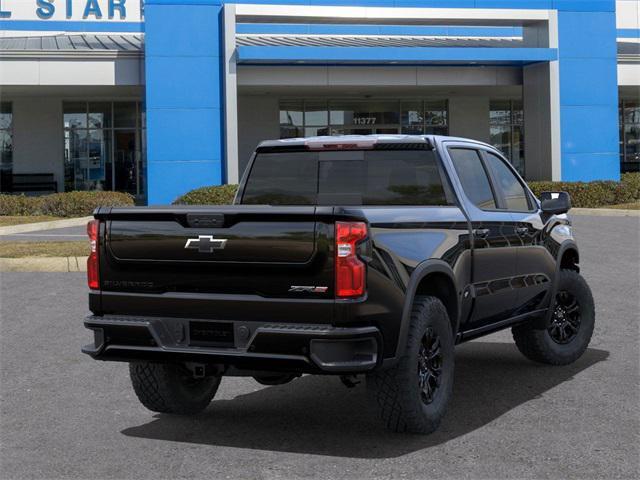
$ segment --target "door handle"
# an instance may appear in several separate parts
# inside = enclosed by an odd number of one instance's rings
[[[520,236],[524,236],[528,234],[529,233],[529,229],[526,227],[517,227],[515,230],[518,235]]]
[[[474,236],[478,237],[483,239],[488,237],[490,232],[490,229],[474,229],[473,232]]]

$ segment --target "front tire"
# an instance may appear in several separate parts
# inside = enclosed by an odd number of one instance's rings
[[[398,363],[394,367],[370,374],[367,378],[367,388],[378,407],[380,415],[388,428],[393,431],[428,434],[437,429],[446,411],[452,391],[454,368],[454,342],[450,323],[446,309],[438,298],[427,296],[417,296],[414,301],[406,346]]]
[[[140,362],[131,362],[129,366],[132,385],[139,400],[145,407],[154,412],[187,415],[195,414],[204,410],[210,403],[217,391],[221,380],[221,376],[210,376],[202,378],[194,378],[189,370],[181,365]]]
[[[559,272],[557,293],[551,308],[553,309],[550,325],[545,329],[538,328],[534,325],[525,324],[512,328],[512,332],[517,348],[528,358],[536,362],[553,365],[564,365],[572,363],[582,356],[589,344],[594,329],[595,319],[595,312],[594,303],[591,291],[585,279],[576,271],[564,269]]]

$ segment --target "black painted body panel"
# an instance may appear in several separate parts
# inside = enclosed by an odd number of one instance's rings
[[[534,196],[532,212],[481,211],[466,199],[447,153],[447,138],[431,138],[456,198],[456,205],[441,207],[407,206],[371,207],[363,206],[303,207],[238,205],[202,207],[170,207],[100,208],[94,216],[102,221],[100,232],[100,277],[102,290],[90,292],[90,307],[94,319],[105,316],[153,319],[172,318],[186,321],[249,322],[300,325],[329,325],[333,328],[355,329],[372,327],[375,331],[380,366],[392,364],[401,351],[413,296],[435,271],[449,279],[455,290],[455,318],[451,318],[459,342],[543,315],[550,302],[561,253],[569,241],[574,249],[569,223],[563,216],[544,217]],[[367,294],[353,301],[334,298],[334,225],[337,220],[366,221],[369,237],[359,248],[360,257],[366,264]],[[269,369],[257,356],[254,362],[248,350],[238,349],[214,356],[234,367]],[[184,248],[187,241],[201,236],[227,240],[225,248],[208,252]],[[296,359],[290,365],[290,371],[322,371],[314,366],[307,351],[296,346]],[[145,357],[144,352],[131,353],[131,346],[118,351],[118,360]],[[325,291],[291,291],[295,285],[326,287]],[[95,349],[90,354],[99,359],[113,359]],[[480,229],[490,230],[485,239],[473,234]],[[156,348],[150,358],[169,358]],[[278,358],[278,370],[286,369],[286,359]],[[490,147],[470,141],[472,148],[486,149]],[[175,358],[189,359],[188,349]]]

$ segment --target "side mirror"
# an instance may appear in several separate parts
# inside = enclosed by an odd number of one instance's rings
[[[571,207],[571,200],[569,194],[566,192],[543,192],[540,194],[541,208],[544,213],[553,214],[560,214],[567,213]]]

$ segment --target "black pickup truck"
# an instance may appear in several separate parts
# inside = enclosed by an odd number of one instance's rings
[[[387,426],[393,430],[428,433],[437,429],[453,390],[454,345],[510,326],[518,349],[531,360],[556,365],[572,363],[583,354],[591,338],[595,318],[592,294],[579,272],[579,255],[566,214],[571,205],[567,193],[545,193],[538,201],[509,163],[490,145],[453,137],[399,135],[322,137],[261,142],[250,162],[232,206],[100,207],[87,227],[93,251],[88,260],[89,306],[92,314],[85,319],[85,326],[93,331],[95,341],[82,351],[96,359],[129,362],[133,387],[142,404],[156,412],[192,415],[206,408],[216,393],[222,376],[251,376],[264,385],[286,383],[305,373],[339,375],[348,386],[362,374]]]

